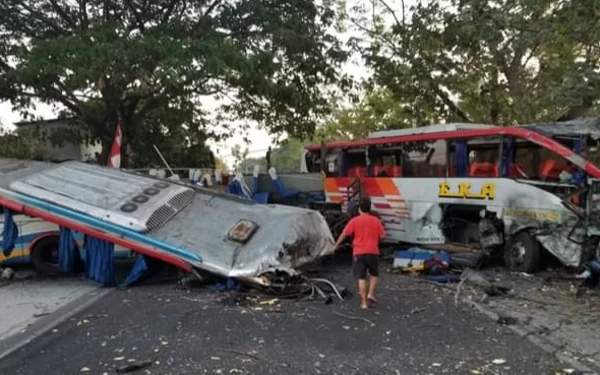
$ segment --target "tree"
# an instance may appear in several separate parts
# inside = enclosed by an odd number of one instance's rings
[[[375,131],[403,128],[412,126],[412,120],[410,119],[411,111],[409,107],[404,103],[398,102],[397,98],[390,90],[384,89],[378,89],[371,91],[367,91],[362,101],[353,107],[348,109],[341,110],[334,114],[326,124],[318,129],[315,141],[328,141],[354,139],[367,137],[371,133]]]
[[[387,88],[399,102],[406,105],[407,115],[417,125],[451,121],[509,124],[572,118],[595,112],[600,98],[600,3],[593,0],[475,0],[421,1],[406,10],[403,1],[399,9],[395,9],[385,0],[371,0],[369,9],[359,9],[360,15],[354,18],[354,24],[363,31],[365,38],[355,42],[375,74],[369,84]]]
[[[216,158],[215,156],[215,169],[217,169],[223,171],[227,170],[228,168],[226,164],[223,160],[223,159],[217,156]]]
[[[46,159],[44,152],[43,143],[33,138],[21,136],[8,131],[0,127],[0,157],[8,158],[25,159],[39,160],[41,161]]]
[[[274,132],[301,135],[312,133],[317,118],[329,109],[322,95],[323,88],[338,81],[339,64],[347,58],[331,31],[337,27],[339,12],[332,0],[313,1],[255,0],[86,0],[69,2],[29,0],[5,0],[0,3],[0,99],[10,99],[17,108],[26,111],[35,100],[60,105],[64,115],[77,116],[90,131],[91,137],[102,141],[106,158],[118,122],[123,123],[123,149],[131,148],[138,159],[148,152],[151,140],[164,142],[173,137],[190,147],[206,138],[229,135],[234,129],[226,129],[225,135],[216,131],[215,123],[227,125],[234,117],[252,120]],[[209,96],[222,102],[218,116],[211,116],[203,104]]]
[[[292,138],[288,138],[282,142],[279,146],[273,149],[271,153],[271,165],[276,168],[278,173],[300,173],[300,161],[304,147],[310,142]]]
[[[238,143],[231,148],[231,154],[234,158],[234,162],[233,171],[239,171],[243,173],[246,166],[247,158],[249,150],[247,146],[244,150]]]

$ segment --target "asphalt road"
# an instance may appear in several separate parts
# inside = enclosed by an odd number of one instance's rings
[[[98,285],[91,281],[80,277],[56,278],[38,278],[33,271],[18,269],[17,279],[9,283],[3,284],[0,293],[1,302],[0,307],[0,342],[22,331],[26,331],[28,326],[32,324],[40,318],[48,315],[62,307],[98,289]]]
[[[172,282],[114,291],[87,309],[0,362],[0,374],[115,374],[117,368],[136,362],[151,361],[151,366],[133,374],[553,374],[566,367],[528,341],[465,306],[455,306],[453,293],[407,277],[385,274],[379,305],[375,310],[359,311],[356,298],[327,305],[321,302],[290,302],[235,304],[229,294],[219,293],[201,288],[187,291],[176,288]],[[348,268],[340,268],[329,270],[328,277],[353,289]]]

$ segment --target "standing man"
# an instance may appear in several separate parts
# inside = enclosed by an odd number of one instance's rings
[[[367,302],[376,303],[375,293],[378,282],[379,270],[378,271],[379,253],[379,242],[386,237],[385,229],[378,218],[370,214],[371,210],[371,202],[369,198],[364,197],[359,200],[359,215],[350,220],[334,246],[334,250],[337,250],[342,243],[350,236],[354,236],[353,241],[353,272],[354,276],[358,281],[358,287],[360,299],[360,307],[365,310],[368,306]],[[367,270],[370,276],[368,284],[367,282]]]

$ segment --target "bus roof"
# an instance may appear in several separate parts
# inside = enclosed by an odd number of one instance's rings
[[[325,149],[348,148],[402,142],[429,141],[439,139],[453,139],[467,137],[473,137],[505,135],[511,135],[527,139],[531,133],[535,133],[539,136],[551,138],[556,137],[570,137],[589,136],[593,139],[600,140],[600,118],[583,118],[575,120],[560,122],[529,124],[521,126],[502,127],[478,124],[466,124],[456,123],[436,125],[417,128],[391,130],[372,133],[367,139],[334,142],[325,144]],[[324,146],[317,144],[306,146],[309,151],[319,150]]]
[[[524,128],[533,130],[551,137],[568,137],[589,136],[593,139],[597,140],[600,139],[600,118],[581,118],[579,119],[562,122],[531,124],[523,126]]]
[[[451,123],[447,124],[442,124],[413,128],[399,129],[380,131],[371,133],[368,138],[371,139],[403,136],[419,134],[424,134],[444,132],[466,130],[491,128],[494,126],[489,125],[479,124],[457,123]]]

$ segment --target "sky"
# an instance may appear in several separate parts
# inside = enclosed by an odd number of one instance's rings
[[[249,144],[245,143],[243,134],[237,133],[225,141],[217,143],[215,142],[208,142],[211,149],[229,165],[233,165],[234,159],[231,155],[231,147],[238,144],[243,148],[248,147],[249,151],[248,157],[254,158],[264,156],[269,146],[273,145],[272,136],[266,131],[260,128],[255,124],[251,124],[248,134]],[[13,111],[12,105],[8,102],[0,102],[0,125],[10,129],[14,129],[14,123],[24,120],[17,111]],[[355,57],[342,68],[344,72],[350,74],[356,79],[363,79],[369,74],[367,69],[359,58]],[[37,103],[34,111],[31,111],[35,117],[41,119],[53,119],[57,117],[57,113],[53,110],[51,106],[41,103]],[[350,37],[358,35],[352,31],[348,31],[337,36],[343,41],[347,41]],[[347,9],[360,4],[365,4],[365,0],[347,0],[346,5]],[[393,6],[399,6],[400,1],[388,0],[388,3]],[[209,107],[216,106],[216,103],[211,103],[209,98],[206,104]],[[407,6],[417,0],[405,0]]]

